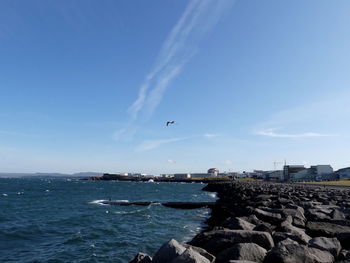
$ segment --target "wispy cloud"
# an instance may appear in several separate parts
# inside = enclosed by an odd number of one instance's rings
[[[137,152],[142,152],[154,149],[164,145],[164,144],[168,144],[186,140],[194,139],[213,138],[218,136],[220,135],[215,134],[205,133],[207,134],[190,136],[178,138],[159,139],[149,140],[145,140],[135,148]],[[115,134],[115,136],[118,136],[118,134]]]
[[[157,148],[166,144],[168,144],[172,143],[189,139],[189,137],[184,137],[182,138],[175,138],[165,139],[147,140],[143,141],[136,149],[137,152],[142,152],[151,150]]]
[[[167,162],[171,164],[175,164],[176,162],[176,161],[172,159],[168,159]]]
[[[265,129],[267,130],[262,130],[255,132],[255,134],[269,137],[284,138],[298,138],[317,137],[324,137],[335,136],[337,135],[327,134],[322,134],[313,132],[297,133],[279,133],[274,131],[276,130],[272,129]]]
[[[203,137],[208,138],[214,138],[220,136],[217,134],[205,133],[207,134],[203,134]]]
[[[132,129],[135,123],[142,123],[151,117],[159,104],[162,100],[164,93],[170,84],[181,72],[190,59],[194,56],[198,49],[199,42],[208,35],[211,30],[217,23],[222,16],[235,2],[234,0],[191,0],[188,4],[184,12],[176,24],[171,31],[161,48],[155,63],[139,89],[137,98],[128,109],[130,117],[130,121],[126,127],[117,132],[117,140],[124,135],[129,135],[129,129]]]

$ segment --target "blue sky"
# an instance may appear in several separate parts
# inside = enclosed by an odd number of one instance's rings
[[[286,161],[290,164],[330,164],[336,169],[350,165],[349,153],[350,79],[350,2],[346,0],[329,1],[323,0],[266,1],[254,0],[193,0],[114,1],[80,0],[45,1],[1,0],[0,8],[0,172],[75,172],[82,171],[162,173],[173,172],[201,172],[215,166],[222,171],[248,171],[254,169],[274,169],[274,162]],[[167,120],[175,120],[177,124],[165,127]]]

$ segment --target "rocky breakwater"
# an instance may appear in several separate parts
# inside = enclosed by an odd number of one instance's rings
[[[211,216],[207,221],[208,227],[195,237],[187,244],[179,243],[175,240],[171,240],[162,246],[153,257],[140,253],[131,261],[132,263],[161,262],[196,262],[200,263],[217,262],[261,262],[265,263],[272,262],[292,263],[297,262],[321,263],[332,262],[350,262],[350,188],[322,187],[305,185],[233,181],[233,182],[209,184],[203,190],[217,192],[219,198],[212,210]]]

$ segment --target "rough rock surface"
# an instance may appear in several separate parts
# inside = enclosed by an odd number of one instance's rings
[[[187,249],[174,239],[171,239],[170,241],[162,245],[161,247],[156,253],[153,258],[153,263],[159,263],[170,262],[183,253],[183,252]]]
[[[191,248],[186,249],[183,253],[171,261],[171,263],[210,263],[210,261],[208,259],[197,252],[190,247]]]
[[[224,263],[230,260],[248,260],[256,262],[263,262],[265,256],[267,251],[263,248],[254,243],[238,243],[232,247],[225,250],[218,254],[216,263]]]
[[[321,250],[314,248],[310,248],[306,246],[297,244],[282,244],[270,250],[267,254],[264,260],[265,263],[274,262],[293,263],[297,262],[314,263],[327,263],[334,262],[334,258],[329,252]]]
[[[309,247],[313,247],[330,252],[336,259],[339,254],[341,249],[341,245],[337,238],[336,238],[317,237],[312,239],[309,242]]]
[[[237,243],[255,243],[264,248],[268,250],[275,246],[272,238],[270,234],[266,232],[253,231],[243,230],[230,230],[227,229],[223,230],[214,230],[209,232],[205,232],[197,236],[189,243],[196,246],[204,247],[203,248],[210,252],[214,248],[216,247],[213,241],[217,241],[219,244],[222,239],[229,245],[233,245]]]
[[[148,255],[144,253],[140,252],[135,256],[135,258],[128,263],[150,263],[152,262],[152,258]]]
[[[210,218],[206,221],[207,227],[190,241],[188,245],[172,241],[165,245],[155,254],[152,262],[170,262],[176,258],[184,258],[189,252],[198,254],[210,262],[219,262],[225,253],[234,252],[241,243],[248,243],[251,247],[259,246],[267,251],[262,262],[335,262],[350,261],[350,188],[342,187],[325,187],[297,184],[288,184],[257,182],[234,181],[219,183],[209,183],[203,190],[217,193],[218,199],[215,206],[213,206]],[[242,262],[247,261],[260,262],[261,259],[249,258],[231,258],[225,262]],[[187,250],[186,254],[180,257]],[[255,251],[252,247],[251,251]]]

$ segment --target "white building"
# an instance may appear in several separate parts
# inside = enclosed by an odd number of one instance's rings
[[[207,173],[210,174],[210,177],[214,177],[213,176],[217,177],[219,173],[219,169],[215,168],[211,168],[209,169],[208,169]],[[208,175],[207,176],[208,178]]]

